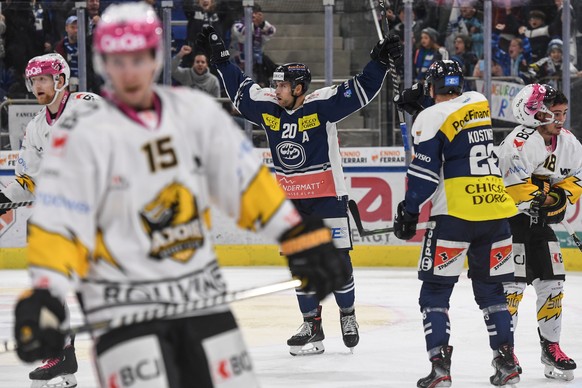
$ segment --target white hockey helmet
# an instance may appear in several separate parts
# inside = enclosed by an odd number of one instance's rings
[[[155,57],[157,64],[157,77],[163,66],[162,25],[153,8],[144,2],[132,2],[134,3],[112,4],[104,11],[93,35],[93,43],[94,53],[93,57],[94,67],[97,73],[106,79],[103,63],[103,55],[110,54],[129,53],[149,49],[154,50]]]
[[[25,70],[25,81],[27,90],[33,94],[33,90],[31,78],[35,76],[44,75],[51,75],[54,80],[54,89],[57,93],[63,91],[69,85],[70,73],[70,67],[62,56],[57,53],[51,53],[40,56],[36,56],[29,60]],[[58,88],[59,77],[62,73],[64,76],[64,85]]]
[[[551,90],[544,85],[535,83],[537,84],[526,85],[514,98],[512,104],[513,115],[520,124],[531,128],[535,128],[542,125],[551,124],[554,120],[554,116],[547,106],[555,96],[555,91]],[[537,112],[542,112],[549,115],[543,122],[535,117]]]

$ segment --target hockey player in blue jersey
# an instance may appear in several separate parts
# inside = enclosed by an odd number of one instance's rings
[[[515,205],[505,188],[493,150],[493,137],[489,104],[482,94],[472,91],[463,93],[463,81],[462,69],[456,60],[435,61],[426,74],[426,88],[436,104],[419,113],[412,128],[414,136],[415,156],[407,171],[408,186],[404,200],[398,206],[394,226],[396,237],[405,240],[414,237],[421,205],[430,199],[432,203],[430,219],[435,222],[435,227],[426,231],[418,267],[418,276],[422,283],[419,302],[422,313],[427,352],[432,365],[431,373],[418,381],[417,388],[447,387],[451,385],[451,358],[453,347],[449,345],[450,325],[448,313],[450,296],[463,269],[464,259],[468,256],[469,272],[476,301],[483,313],[493,357],[494,374],[490,379],[491,384],[498,386],[520,382],[514,358],[511,319],[501,282],[513,280],[512,240],[507,217],[516,214]]]
[[[378,42],[371,52],[372,61],[367,64],[361,73],[339,85],[323,88],[307,94],[312,75],[307,66],[301,63],[291,63],[277,67],[273,75],[273,88],[261,88],[229,61],[229,54],[222,40],[212,28],[208,27],[199,35],[196,46],[203,48],[217,69],[229,97],[244,117],[265,130],[271,149],[277,180],[303,217],[322,217],[333,230],[335,246],[342,250],[345,260],[351,265],[349,251],[352,247],[347,211],[347,190],[345,186],[338,141],[336,123],[367,105],[379,92],[386,74],[389,58],[398,59],[402,54],[402,46],[397,36],[390,36]],[[311,293],[298,288],[297,297],[304,321],[297,333],[287,341],[291,355],[320,354],[325,350],[322,341],[324,337],[319,300]],[[359,343],[359,335],[354,306],[355,294],[354,280],[352,275],[348,282],[334,293],[340,312],[340,321],[344,344],[351,349]]]

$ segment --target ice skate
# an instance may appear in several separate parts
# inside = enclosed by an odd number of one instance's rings
[[[44,360],[45,364],[41,366],[29,373],[29,377],[32,381],[31,388],[72,388],[77,387],[77,382],[74,373],[76,373],[78,369],[74,348],[72,345],[68,345],[63,351],[60,357]]]
[[[353,349],[359,342],[359,331],[358,333],[359,326],[356,320],[355,314],[355,310],[350,313],[344,313],[340,311],[340,323],[342,332],[342,336],[345,346],[349,348],[353,354]]]
[[[451,358],[453,347],[447,345],[440,348],[440,353],[431,358],[432,368],[430,374],[423,378],[418,380],[417,385],[418,388],[433,388],[450,387],[452,383],[452,379],[450,374],[451,362]]]
[[[540,343],[542,348],[541,359],[542,364],[545,366],[544,373],[547,378],[566,381],[570,381],[574,379],[573,369],[576,369],[576,363],[563,352],[557,342],[551,342],[540,335]]]
[[[492,364],[495,370],[495,374],[490,377],[490,384],[497,386],[504,386],[508,384],[517,384],[520,380],[519,373],[515,362],[513,348],[512,346],[505,344],[498,349],[499,355],[493,359]]]
[[[318,306],[318,311],[316,316],[308,318],[304,318],[303,324],[299,327],[298,332],[289,339],[286,344],[290,346],[290,354],[294,356],[301,355],[314,355],[323,353],[325,349],[322,342],[325,337],[322,326],[321,315],[322,306]]]
[[[513,359],[514,357],[514,362],[515,362],[518,373],[521,375],[523,371],[518,359],[514,351]]]

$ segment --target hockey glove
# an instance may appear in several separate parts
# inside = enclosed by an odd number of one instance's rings
[[[1,191],[0,194],[0,204],[9,203],[11,203],[10,199],[8,199]],[[9,211],[11,209],[0,209],[0,216],[3,215]]]
[[[390,34],[383,39],[379,41],[370,53],[371,58],[378,61],[383,64],[387,66],[390,59],[395,61],[402,57],[403,51],[403,46],[398,35]]]
[[[550,205],[542,205],[540,209],[540,216],[546,224],[555,224],[560,223],[564,219],[567,207],[567,197],[565,192],[562,188],[554,187],[549,192],[547,196],[554,198],[555,202]]]
[[[212,26],[206,26],[198,35],[195,44],[198,49],[203,50],[206,55],[215,66],[216,64],[228,62],[230,58],[230,54],[223,41]]]
[[[62,351],[65,339],[65,335],[61,330],[61,325],[65,319],[65,309],[63,303],[57,298],[51,295],[49,291],[45,289],[36,289],[27,291],[22,295],[15,308],[15,312],[14,335],[16,340],[18,357],[23,361],[28,362],[55,357]]]
[[[540,219],[541,213],[541,208],[544,204],[547,196],[550,190],[550,184],[546,177],[539,177],[532,175],[531,179],[531,183],[539,188],[531,195],[534,197],[531,201],[529,210],[527,211],[532,219],[532,223],[538,223],[543,224],[543,219]]]
[[[393,226],[394,228],[394,233],[396,237],[402,240],[409,240],[415,236],[416,232],[416,226],[418,222],[419,214],[412,214],[406,211],[405,206],[405,201],[403,201],[398,204],[396,215]]]
[[[425,92],[423,83],[415,83],[412,87],[408,89],[404,89],[401,93],[394,96],[394,103],[397,105],[398,109],[403,110],[413,116],[424,109],[422,105],[425,97]]]
[[[341,256],[333,244],[330,228],[326,227],[321,219],[308,219],[284,233],[280,240],[282,253],[288,258],[289,266],[292,275],[299,278],[306,283],[302,290],[315,292],[318,299],[322,300],[330,293],[346,284],[350,276],[350,270],[347,263]]]

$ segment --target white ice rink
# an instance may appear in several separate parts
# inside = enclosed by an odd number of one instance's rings
[[[323,324],[326,335],[324,343],[326,350],[323,355],[304,357],[290,357],[285,341],[302,322],[294,294],[290,291],[235,303],[233,308],[247,340],[263,388],[294,388],[303,387],[332,388],[415,387],[417,379],[429,373],[429,363],[426,356],[421,319],[417,303],[420,284],[413,269],[372,269],[355,268],[356,283],[357,315],[360,326],[361,341],[352,355],[343,345],[340,334],[337,308],[333,299],[324,301]],[[451,343],[454,347],[452,363],[453,387],[490,387],[489,377],[492,373],[490,362],[492,357],[482,316],[473,299],[470,281],[464,276],[457,285],[452,297],[450,314],[452,327]],[[520,321],[516,336],[516,351],[524,370],[519,387],[582,387],[582,372],[576,371],[577,378],[569,383],[548,380],[543,375],[535,317],[535,294],[533,288],[528,287],[520,311]],[[574,273],[568,275],[563,303],[562,349],[582,365],[582,274]],[[7,271],[0,271],[0,338],[11,337],[13,304],[17,294],[28,285],[25,271]],[[226,268],[225,272],[232,290],[285,280],[289,273],[283,268]],[[0,358],[0,388],[29,388],[28,373],[34,366],[20,363],[13,354],[2,354]],[[81,336],[76,342],[79,362],[78,388],[97,388],[89,357],[91,345],[89,338]],[[80,323],[80,315],[72,298],[73,323]]]

